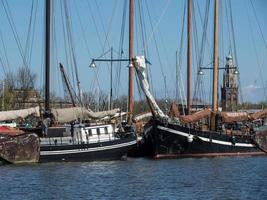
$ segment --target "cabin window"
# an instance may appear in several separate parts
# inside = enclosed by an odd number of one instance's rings
[[[107,134],[108,134],[108,127],[104,127],[104,133]]]
[[[89,130],[88,133],[89,131],[89,136],[92,136],[92,130],[90,128]]]
[[[95,129],[97,130],[97,135],[100,135],[100,129],[99,128]]]

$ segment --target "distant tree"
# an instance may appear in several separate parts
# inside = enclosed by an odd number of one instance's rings
[[[20,67],[22,68],[19,68],[16,74],[9,72],[5,77],[4,82],[5,88],[3,92],[3,87],[1,87],[1,102],[5,102],[3,103],[5,106],[5,110],[14,109],[18,109],[25,108],[25,103],[30,97],[30,93],[34,91],[35,82],[37,77],[37,75],[30,70],[31,69],[24,67]]]
[[[1,111],[5,111],[10,110],[13,108],[14,101],[14,97],[13,93],[9,88],[5,88],[4,91],[1,87],[1,94],[0,99]]]
[[[97,105],[96,100],[96,96],[91,92],[83,92],[82,94],[82,98],[83,104],[86,108],[90,108],[91,110],[95,110]]]
[[[119,97],[113,101],[113,108],[120,108],[122,112],[123,111],[125,112],[127,111],[128,97],[125,95]]]
[[[17,72],[16,76],[17,88],[25,91],[34,89],[35,83],[37,76],[36,74],[31,71],[28,67],[21,67]]]
[[[15,77],[16,77],[16,87],[18,92],[16,93],[17,103],[20,109],[21,108],[25,108],[25,104],[28,99],[29,101],[30,93],[34,91],[35,82],[36,82],[37,75],[30,70],[30,68],[26,67],[22,67],[20,68],[19,68]]]

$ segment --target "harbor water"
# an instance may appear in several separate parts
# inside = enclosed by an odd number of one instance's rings
[[[0,167],[0,171],[1,177],[0,181],[1,187],[0,199],[25,199],[29,200],[44,199],[152,199],[258,199],[267,199],[267,157],[263,156],[259,157],[229,157],[207,158],[192,159],[192,158],[169,160],[157,160],[141,158],[130,158],[126,161],[94,162],[78,163],[53,163],[29,165],[6,165]]]

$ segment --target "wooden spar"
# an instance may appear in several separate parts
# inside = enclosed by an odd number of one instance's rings
[[[133,64],[133,9],[134,3],[133,5],[133,0],[130,0],[129,7],[129,61],[129,76],[128,101],[128,124],[132,124],[133,102],[133,69],[134,71]]]
[[[46,0],[45,19],[46,17],[45,26],[45,109],[46,113],[50,113],[50,101],[49,103],[50,97],[50,20],[51,2],[50,0]]]
[[[213,83],[212,101],[212,105],[211,124],[211,130],[216,130],[216,121],[217,103],[217,97],[218,79],[218,35],[219,11],[219,5],[218,0],[215,0],[214,9],[214,39],[213,58]]]
[[[190,54],[190,48],[191,32],[191,4],[190,6],[191,2],[192,1],[188,0],[188,5],[187,22],[188,22],[187,27],[187,115],[190,115],[191,113],[191,105],[190,101],[191,97],[190,92],[191,94],[190,87],[191,87],[190,84],[190,59],[191,61]]]
[[[111,68],[110,81],[110,100],[109,109],[111,110],[113,107],[113,67],[112,65],[113,61],[112,63],[113,57],[113,47],[111,47],[111,60],[110,64]]]
[[[73,107],[77,106],[75,105],[75,101],[71,91],[69,82],[64,69],[63,65],[60,63],[59,63],[61,74],[62,72],[62,76],[67,88],[69,94],[72,102]]]

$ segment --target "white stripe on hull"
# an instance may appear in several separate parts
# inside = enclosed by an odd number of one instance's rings
[[[46,155],[57,155],[68,154],[83,153],[90,152],[101,151],[110,149],[114,149],[128,146],[136,144],[136,140],[126,143],[118,144],[114,145],[110,145],[101,147],[97,147],[85,149],[78,149],[66,150],[50,151],[41,151],[40,154],[41,156]]]
[[[219,140],[215,140],[215,139],[210,140],[210,138],[200,137],[202,136],[197,136],[197,137],[206,142],[210,142],[212,143],[224,145],[231,146],[245,147],[249,147],[253,148],[256,146],[252,144],[242,143],[237,143],[233,144],[232,142],[228,142]],[[184,137],[190,137],[193,135],[179,131],[172,129],[161,126],[157,126],[158,129],[173,133]]]

